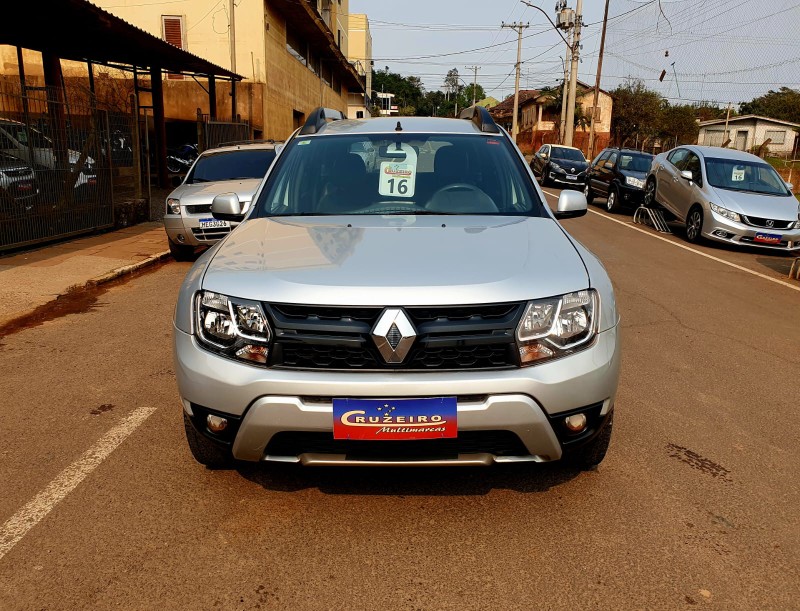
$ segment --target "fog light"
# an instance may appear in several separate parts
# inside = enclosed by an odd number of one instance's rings
[[[587,425],[587,418],[585,414],[582,413],[569,416],[565,418],[565,425],[567,429],[574,433],[578,433],[583,431]]]
[[[183,234],[178,234],[177,237],[178,242],[183,243],[185,243],[185,238]]]
[[[228,424],[227,419],[218,416],[212,415],[207,415],[207,425],[210,431],[215,433],[219,433],[225,430]]]

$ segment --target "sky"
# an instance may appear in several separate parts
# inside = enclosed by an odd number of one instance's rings
[[[610,0],[608,30],[601,88],[612,89],[628,77],[639,78],[673,103],[711,102],[723,106],[748,101],[782,85],[800,89],[800,0]],[[445,73],[455,67],[466,81],[472,81],[472,66],[479,65],[478,80],[489,95],[501,100],[514,91],[517,33],[500,27],[501,22],[528,22],[523,41],[521,87],[535,89],[561,83],[566,46],[542,13],[513,0],[350,0],[350,12],[368,14],[372,35],[375,70],[388,66],[392,71],[421,77],[427,90],[441,89]],[[603,0],[584,0],[584,24],[579,79],[594,85],[604,6]],[[555,19],[555,0],[530,0]],[[568,0],[569,7],[576,8],[577,0]],[[668,71],[662,82],[659,78],[662,70]]]

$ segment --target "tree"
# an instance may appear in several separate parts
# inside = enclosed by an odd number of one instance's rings
[[[786,87],[782,87],[777,91],[771,90],[766,94],[756,98],[749,102],[740,105],[740,112],[745,115],[750,114],[761,115],[780,120],[800,123],[800,90],[796,90]]]
[[[456,67],[450,70],[449,70],[444,81],[445,90],[448,97],[458,97],[462,91],[462,86],[459,73]]]
[[[625,146],[636,143],[642,145],[659,134],[661,127],[662,98],[657,92],[647,89],[642,80],[628,79],[611,92],[614,105],[614,111],[612,119],[612,130],[618,146]]]
[[[664,100],[661,110],[661,119],[658,137],[663,140],[664,149],[681,144],[696,144],[699,131],[699,125],[697,119],[697,108],[690,105],[671,105],[668,101]]]

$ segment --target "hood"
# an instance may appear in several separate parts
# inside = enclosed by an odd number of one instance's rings
[[[203,288],[232,296],[279,303],[380,306],[449,305],[521,301],[566,293],[587,288],[589,280],[585,265],[561,227],[552,218],[394,216],[350,217],[295,217],[246,220],[219,246],[205,273]]]
[[[211,204],[215,196],[224,193],[236,193],[241,202],[250,202],[261,183],[261,179],[246,179],[244,180],[237,180],[183,184],[176,188],[168,197],[179,199],[182,205]]]
[[[589,163],[585,161],[580,161],[566,160],[560,159],[553,157],[551,159],[551,163],[554,163],[569,173],[578,173],[582,172],[588,168]]]
[[[760,218],[789,221],[798,219],[798,200],[793,196],[773,196],[734,191],[712,187],[711,191],[716,195],[714,202],[737,213]]]

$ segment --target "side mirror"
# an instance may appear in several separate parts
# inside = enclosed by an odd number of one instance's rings
[[[569,190],[565,190],[560,193],[555,214],[556,219],[565,219],[581,217],[587,214],[588,205],[585,195],[581,192]]]
[[[786,182],[786,185],[790,192],[794,193],[794,184],[792,183]]]
[[[681,171],[681,177],[689,181],[693,181],[694,177],[692,172],[688,170],[683,170],[685,171]]]
[[[216,219],[237,222],[243,220],[244,216],[241,204],[238,197],[235,193],[225,193],[217,195],[213,200],[212,205],[212,216]]]
[[[548,161],[549,159],[549,155],[546,153],[542,153],[540,156],[544,161]]]

